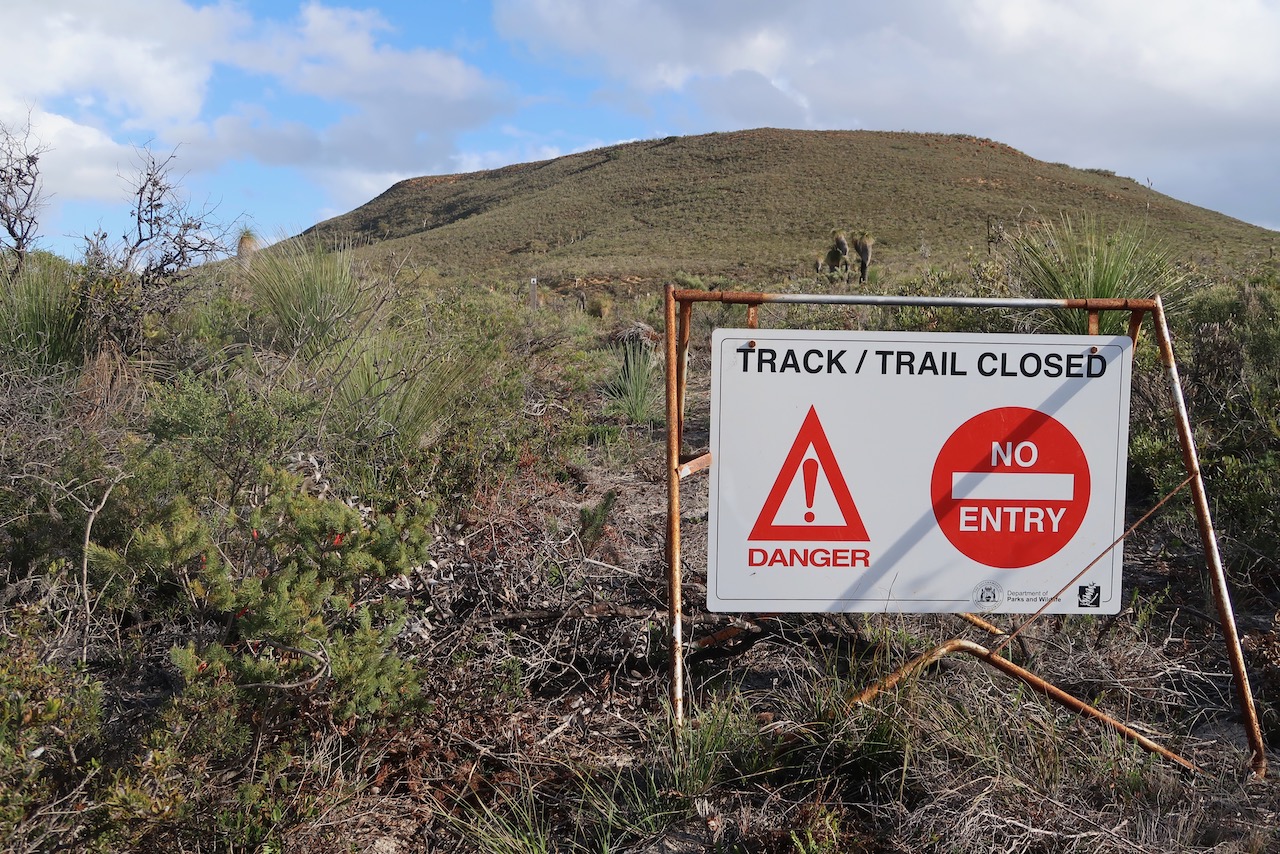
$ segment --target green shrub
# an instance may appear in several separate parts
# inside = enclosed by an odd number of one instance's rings
[[[398,328],[364,334],[328,358],[318,373],[332,389],[334,428],[348,439],[347,444],[410,453],[437,440],[450,416],[459,394],[480,377],[493,359],[493,346],[477,346],[462,351],[434,352],[412,329]]]
[[[77,664],[45,662],[41,639],[57,629],[32,611],[12,611],[0,634],[0,838],[8,839],[14,850],[50,850],[75,843],[87,816],[79,814],[86,806],[78,794],[76,783],[91,771],[90,753],[99,738],[101,693],[99,685]],[[70,802],[55,810],[51,805],[69,796]]]
[[[604,385],[604,392],[609,409],[625,417],[633,423],[648,424],[653,420],[658,400],[658,379],[661,366],[652,346],[642,341],[629,341],[613,347],[613,352],[619,363],[616,372]]]
[[[0,283],[0,355],[7,364],[43,375],[56,368],[78,366],[85,358],[85,344],[75,276],[71,266],[51,256],[31,255],[17,276],[5,276]]]
[[[1274,570],[1280,547],[1280,517],[1275,498],[1280,492],[1280,292],[1267,285],[1240,284],[1209,289],[1189,301],[1181,325],[1191,327],[1184,337],[1190,351],[1183,377],[1190,412],[1196,427],[1198,448],[1216,523],[1227,541],[1228,556],[1237,570],[1270,594],[1275,594]]]
[[[247,289],[251,303],[262,317],[267,344],[288,357],[297,354],[309,360],[327,352],[338,343],[347,339],[371,322],[373,310],[387,297],[356,274],[350,248],[340,247],[329,250],[317,242],[297,241],[256,254],[246,273]]]
[[[1140,232],[1130,229],[1110,229],[1099,219],[1085,214],[1075,218],[1064,215],[1056,224],[1050,223],[1025,231],[1013,239],[1010,267],[1013,276],[1031,297],[1049,299],[1113,299],[1162,297],[1167,309],[1173,308],[1186,297],[1188,284],[1187,274],[1176,266],[1169,250],[1153,242]],[[1088,334],[1087,313],[1076,311],[1052,311],[1036,322],[1050,331],[1071,334]],[[1121,334],[1126,331],[1127,317],[1124,312],[1106,312],[1101,315],[1099,331],[1105,334]]]

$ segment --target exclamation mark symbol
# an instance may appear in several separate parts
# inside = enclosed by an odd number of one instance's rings
[[[806,458],[802,464],[806,505],[809,509],[804,515],[805,523],[812,523],[816,517],[812,510],[814,501],[819,463],[815,458]]]

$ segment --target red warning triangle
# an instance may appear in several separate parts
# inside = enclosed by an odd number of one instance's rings
[[[764,541],[834,541],[867,542],[869,538],[815,409],[811,406],[747,540]],[[809,446],[813,448],[819,464],[827,479],[844,520],[843,525],[777,525],[775,520],[790,486],[796,479]]]

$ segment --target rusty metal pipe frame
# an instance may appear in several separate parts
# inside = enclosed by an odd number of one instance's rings
[[[1227,648],[1234,683],[1247,737],[1252,753],[1251,768],[1257,779],[1266,777],[1267,763],[1264,743],[1247,673],[1216,535],[1213,525],[1195,443],[1182,390],[1171,338],[1161,300],[1157,296],[1153,313],[1156,338],[1174,402],[1177,429],[1186,470],[1191,477],[1191,489],[1197,522],[1213,589],[1220,625]]]
[[[684,716],[683,687],[683,630],[680,534],[680,453],[682,434],[681,389],[688,336],[677,331],[677,307],[673,287],[667,286],[665,301],[667,447],[668,505],[667,548],[668,570],[668,624],[670,639],[669,665],[671,674],[669,699],[676,728],[683,726]],[[681,312],[681,318],[687,322],[688,314]],[[679,346],[677,337],[685,346]]]
[[[1129,335],[1136,343],[1143,314],[1152,313],[1157,341],[1174,400],[1177,428],[1186,470],[1192,477],[1192,494],[1199,529],[1248,741],[1253,752],[1251,766],[1255,777],[1264,778],[1268,764],[1210,512],[1161,299],[1030,299],[919,297],[854,294],[769,294],[753,292],[678,290],[668,284],[666,291],[668,518],[668,548],[669,626],[671,638],[671,679],[670,702],[677,727],[684,721],[679,484],[682,477],[707,467],[711,461],[705,458],[694,468],[681,466],[685,388],[692,302],[716,302],[748,306],[748,326],[757,327],[757,308],[763,304],[826,304],[1034,309],[1074,309],[1089,311],[1092,319],[1100,311],[1131,311]],[[1084,713],[1124,727],[1086,704]],[[984,650],[986,661],[1021,668]],[[1070,699],[1068,705],[1081,702],[1048,684],[1042,684]],[[1142,743],[1143,737],[1133,732],[1134,739]]]
[[[923,297],[859,294],[770,294],[755,292],[740,292],[680,290],[672,293],[679,303],[708,302],[743,305],[782,304],[872,305],[889,306],[927,306],[981,308],[1050,309],[1081,309],[1089,311],[1127,310],[1132,311],[1154,311],[1155,299],[1043,299],[1021,298],[947,297]]]
[[[1012,662],[971,641],[957,638],[947,641],[908,663],[880,681],[873,684],[849,701],[851,706],[865,705],[879,693],[892,688],[906,678],[952,653],[960,652],[968,654],[1004,673],[1025,683],[1033,690],[1082,715],[1091,717],[1150,752],[1158,754],[1194,772],[1206,773],[1195,764],[1146,737],[1129,727]]]

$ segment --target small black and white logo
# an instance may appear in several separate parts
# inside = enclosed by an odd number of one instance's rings
[[[1002,586],[993,581],[985,581],[975,587],[971,598],[980,611],[993,611],[1003,603],[1005,594]]]
[[[1078,590],[1078,601],[1077,603],[1079,608],[1100,608],[1101,604],[1101,595],[1100,586],[1095,583],[1079,585]]]

